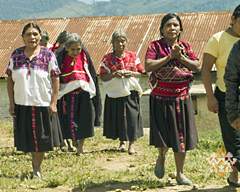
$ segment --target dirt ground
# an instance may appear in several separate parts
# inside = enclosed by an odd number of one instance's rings
[[[164,188],[154,189],[147,189],[143,191],[148,192],[186,192],[190,191],[199,192],[240,192],[240,189],[237,189],[226,186],[213,186],[215,185],[209,186],[181,186],[174,184],[172,185],[174,186],[168,186]],[[108,169],[118,171],[122,171],[126,169],[134,169],[134,165],[129,167],[129,160],[130,156],[125,156],[125,158],[118,160],[120,159],[114,159],[116,158],[104,160],[105,162],[98,165],[100,166],[104,169]],[[118,184],[113,184],[99,187],[95,188],[87,189],[86,192],[130,192],[139,191],[138,189],[134,189],[134,186],[129,186],[129,184],[120,183]],[[80,190],[76,188],[71,188],[64,186],[59,186],[55,188],[46,188],[37,190],[33,190],[31,191],[38,192],[80,192]],[[0,148],[11,147],[13,146],[13,140],[14,139],[9,136],[2,137],[4,136],[2,136],[0,140]],[[2,192],[1,188],[0,191]]]

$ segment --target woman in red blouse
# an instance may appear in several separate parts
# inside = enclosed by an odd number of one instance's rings
[[[100,68],[100,77],[103,81],[103,84],[105,88],[106,94],[104,112],[104,131],[103,135],[108,138],[115,139],[119,138],[120,142],[119,151],[125,151],[126,141],[129,141],[128,151],[129,155],[135,153],[133,146],[134,141],[136,141],[139,137],[143,136],[142,118],[140,108],[139,97],[142,91],[137,78],[142,74],[144,70],[141,64],[139,59],[134,52],[126,51],[125,48],[127,42],[127,38],[125,33],[121,31],[115,31],[112,36],[112,40],[113,52],[107,54],[103,57],[102,62]]]
[[[145,64],[145,69],[147,72],[151,72],[150,78],[150,82],[152,86],[152,91],[150,97],[150,145],[153,145],[159,149],[159,154],[155,168],[155,174],[158,178],[162,178],[164,175],[164,170],[165,156],[168,148],[173,148],[177,172],[176,179],[178,184],[190,185],[193,183],[183,175],[183,169],[186,151],[195,148],[198,140],[194,119],[194,115],[191,100],[189,93],[190,85],[193,79],[192,71],[198,72],[200,66],[197,58],[188,43],[180,40],[180,35],[183,29],[179,16],[169,13],[162,18],[160,29],[161,39],[151,42],[146,53]]]
[[[60,87],[58,107],[59,117],[61,125],[63,131],[63,135],[64,139],[72,139],[76,145],[77,149],[77,155],[83,154],[83,146],[85,138],[92,137],[94,134],[94,126],[95,116],[101,114],[95,114],[95,107],[93,99],[97,96],[100,96],[98,92],[99,92],[96,73],[91,60],[88,54],[84,48],[80,38],[78,34],[72,32],[68,37],[65,43],[65,47],[62,51],[57,54],[57,58],[59,66],[61,71],[60,80]]]

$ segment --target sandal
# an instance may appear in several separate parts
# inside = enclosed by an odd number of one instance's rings
[[[129,147],[128,152],[129,155],[132,155],[136,153],[136,152],[133,147]]]
[[[76,148],[72,146],[69,145],[68,148],[68,152],[76,152]]]
[[[84,153],[82,147],[81,149],[77,148],[77,150],[76,155],[79,156],[83,155]]]
[[[67,152],[68,151],[67,146],[61,146],[60,149],[62,152]]]
[[[155,176],[159,178],[159,179],[163,178],[165,173],[165,169],[164,160],[160,161],[159,158],[158,158],[155,165],[154,172]]]
[[[121,141],[118,149],[120,152],[126,152],[126,148],[125,143]]]
[[[177,184],[180,185],[187,185],[192,186],[193,184],[191,180],[184,176],[180,177],[182,178],[176,177]]]
[[[37,179],[41,180],[42,178],[42,176],[40,172],[38,171],[33,171],[32,175],[32,179]]]

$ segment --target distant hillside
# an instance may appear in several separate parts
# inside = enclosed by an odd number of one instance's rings
[[[93,4],[85,3],[78,0],[7,0],[0,0],[0,19],[17,19],[38,18],[61,17],[69,17],[92,16],[99,16],[122,15],[151,14],[163,12],[190,12],[209,11],[232,10],[240,3],[239,0],[171,0],[112,0],[108,2],[101,2],[97,1]],[[92,3],[92,0],[88,1]]]

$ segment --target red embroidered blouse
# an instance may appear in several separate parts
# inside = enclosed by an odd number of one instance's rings
[[[144,69],[141,63],[140,64],[140,59],[137,57],[135,52],[127,51],[124,52],[124,57],[120,58],[117,57],[112,53],[107,54],[103,57],[102,62],[111,72],[111,73],[114,72],[118,70],[123,70],[123,69],[135,72],[138,72],[143,73],[144,71]],[[104,66],[100,66],[100,76],[105,74],[108,73],[109,73],[105,67]]]
[[[84,68],[84,64],[87,64],[86,60],[86,56],[83,50],[81,53],[75,58],[72,57],[68,55],[65,56],[61,69],[61,83],[67,83],[71,81],[78,80],[83,80],[87,82],[91,81],[90,80]]]

